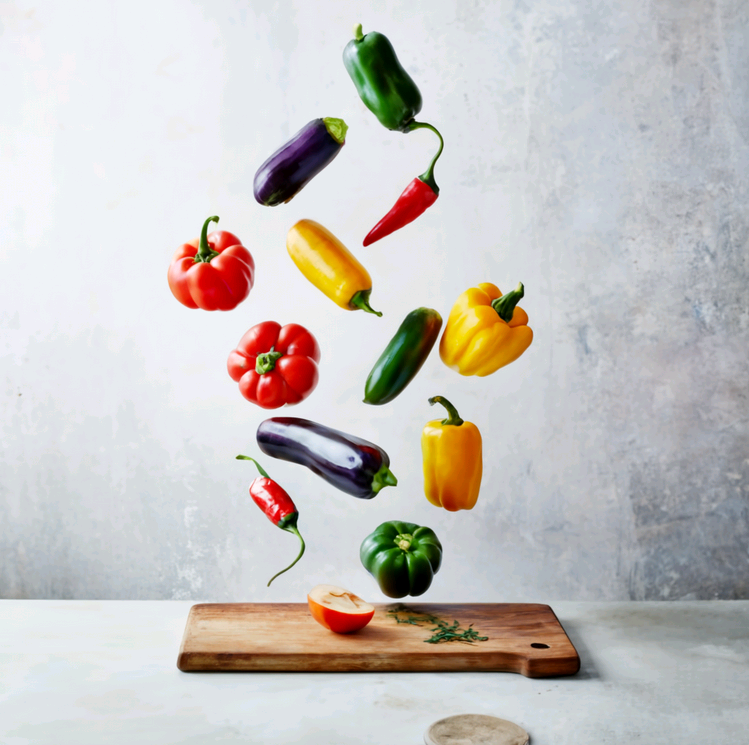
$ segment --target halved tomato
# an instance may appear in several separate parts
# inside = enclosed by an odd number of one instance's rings
[[[374,606],[364,601],[356,595],[342,588],[333,585],[321,584],[313,588],[307,596],[309,608],[314,619],[323,626],[334,632],[343,634],[357,631],[366,626],[371,620],[375,611]]]

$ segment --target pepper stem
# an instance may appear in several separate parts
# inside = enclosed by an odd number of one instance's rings
[[[298,514],[294,514],[288,517],[291,518],[287,524],[279,527],[286,531],[294,534],[299,538],[301,545],[300,551],[295,560],[287,567],[274,575],[267,584],[268,588],[273,581],[273,580],[293,567],[301,558],[305,551],[305,543],[296,525]]]
[[[410,534],[399,534],[395,537],[394,541],[397,546],[404,551],[408,551],[410,547],[414,537]]]
[[[516,288],[495,300],[491,304],[493,308],[503,320],[508,324],[512,319],[515,307],[520,300],[524,295],[524,286],[522,282],[519,282]]]
[[[408,126],[406,132],[421,128],[426,128],[432,131],[438,136],[440,143],[440,147],[430,163],[428,168],[423,174],[419,176],[419,179],[426,183],[437,194],[439,194],[439,189],[434,178],[434,168],[437,161],[441,155],[444,147],[444,141],[439,131],[433,126],[427,123],[412,121]]]
[[[259,354],[256,358],[256,362],[255,371],[261,375],[272,371],[275,367],[277,360],[284,356],[282,352],[275,351],[273,346],[269,352]]]
[[[354,34],[356,41],[360,41],[362,40],[364,36],[362,26],[362,24],[357,24],[354,29]]]
[[[387,486],[397,486],[398,481],[387,465],[383,464],[378,471],[374,474],[372,482],[372,490],[376,495],[383,488]]]
[[[360,309],[378,316],[381,317],[383,313],[373,309],[369,304],[369,296],[371,292],[371,288],[369,289],[356,292],[349,302],[353,309]]]
[[[242,455],[237,455],[235,459],[244,460],[248,460],[253,462],[256,466],[261,475],[266,478],[271,479],[267,473],[259,463],[253,458],[248,456]]]
[[[448,413],[448,417],[440,422],[441,424],[447,426],[447,425],[458,426],[462,425],[464,421],[459,415],[457,410],[448,400],[441,396],[435,396],[428,399],[429,404],[432,405],[438,403],[444,406]]]
[[[207,263],[220,254],[218,252],[213,250],[208,243],[207,236],[208,227],[211,222],[219,222],[219,216],[211,216],[204,223],[201,233],[199,245],[199,249],[194,259],[195,263],[203,262]]]

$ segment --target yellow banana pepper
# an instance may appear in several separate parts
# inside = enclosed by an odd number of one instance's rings
[[[429,502],[448,511],[469,510],[475,506],[479,493],[482,476],[482,439],[479,430],[473,423],[462,420],[454,406],[442,396],[436,396],[429,399],[430,406],[440,402],[448,411],[448,419],[430,421],[424,426],[421,439],[425,495]]]
[[[372,282],[370,275],[364,267],[344,245],[327,229],[315,221],[304,219],[292,226],[287,236],[287,251],[296,265],[307,279],[338,305],[347,310],[361,309],[379,316],[383,314],[372,309],[369,304]]]
[[[532,344],[533,332],[527,325],[529,316],[516,304],[524,295],[523,283],[519,283],[516,289],[504,295],[492,283],[482,283],[462,293],[453,306],[440,342],[439,352],[442,360],[447,366],[465,376],[486,376],[517,359]]]

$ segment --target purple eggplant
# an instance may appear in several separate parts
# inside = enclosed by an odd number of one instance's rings
[[[264,162],[254,176],[254,196],[261,205],[273,206],[290,201],[304,186],[336,157],[345,143],[345,138],[348,127],[342,119],[327,117],[312,120]]]
[[[389,458],[386,452],[376,445],[365,440],[305,419],[292,417],[274,417],[261,422],[257,431],[257,442],[261,451],[269,456],[305,466],[332,485],[348,494],[361,499],[372,499],[384,486],[397,486],[397,480],[389,468]]]

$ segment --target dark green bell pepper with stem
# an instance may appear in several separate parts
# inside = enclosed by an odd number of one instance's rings
[[[413,80],[401,65],[388,38],[379,32],[371,32],[363,35],[362,25],[358,24],[355,29],[355,38],[346,45],[343,54],[343,62],[363,102],[385,127],[391,130],[406,131],[416,115],[421,111],[422,105],[421,93]]]
[[[393,47],[387,37],[377,31],[363,34],[362,25],[358,24],[355,29],[355,37],[344,47],[343,58],[344,65],[352,80],[362,101],[386,128],[396,131],[409,132],[419,128],[428,128],[440,135],[432,125],[415,121],[415,117],[422,109],[422,96],[416,84],[400,63]]]
[[[364,567],[376,580],[383,594],[392,598],[400,598],[407,595],[416,596],[421,595],[427,591],[440,567],[442,559],[442,545],[434,532],[429,528],[402,521],[390,521],[382,524],[362,542],[360,549],[360,558]]]

